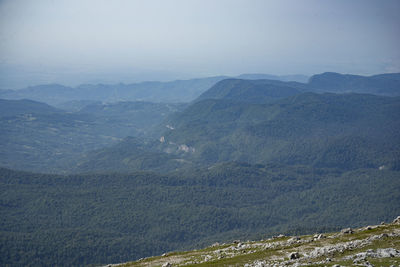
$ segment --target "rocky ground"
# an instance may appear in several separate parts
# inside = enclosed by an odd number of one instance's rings
[[[240,266],[251,267],[274,266],[394,266],[400,266],[400,216],[389,224],[383,224],[355,229],[347,228],[338,233],[332,233],[301,236],[285,236],[281,235],[264,240],[251,242],[244,242],[236,241],[230,244],[215,244],[210,247],[200,250],[166,253],[161,256],[147,258],[132,262],[122,264],[110,265],[123,267],[134,266],[161,266],[165,267],[172,266]]]

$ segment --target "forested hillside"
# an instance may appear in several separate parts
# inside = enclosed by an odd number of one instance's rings
[[[267,80],[256,80],[252,81],[248,80],[232,79],[226,79],[219,82],[201,95],[194,101],[198,101],[208,99],[228,99],[241,102],[262,103],[272,102],[277,99],[299,94],[301,91],[301,84],[297,83],[290,83]]]
[[[78,111],[68,112],[54,108],[46,104],[29,100],[1,100],[0,130],[0,166],[22,170],[63,173],[68,171],[79,163],[79,159],[84,153],[114,144],[128,136],[133,136],[147,138],[154,136],[154,130],[168,115],[182,109],[185,104],[171,104],[140,102],[120,102],[112,104],[95,104],[91,103]]]
[[[259,104],[237,103],[230,100],[205,100],[194,104],[168,122],[173,128],[167,131],[164,135],[165,150],[172,148],[175,144],[180,145],[185,144],[193,150],[184,154],[186,158],[207,162],[214,162],[236,160],[255,163],[278,162],[290,164],[304,164],[325,167],[340,167],[348,169],[367,168],[377,168],[383,165],[392,168],[397,168],[399,160],[400,128],[399,120],[400,108],[400,99],[367,95],[348,94],[342,95],[306,93],[283,99],[271,104]]]
[[[263,165],[253,165],[236,163],[218,164],[210,169],[199,169],[167,175],[145,173],[119,174],[115,173],[60,176],[17,172],[6,169],[0,169],[0,190],[1,208],[0,265],[37,266],[74,266],[123,262],[178,249],[186,249],[205,246],[217,241],[222,242],[238,239],[257,239],[274,234],[283,233],[301,234],[332,230],[345,226],[358,226],[388,221],[400,213],[399,191],[400,187],[398,172],[385,170],[362,169],[345,173],[335,169],[318,169],[305,166]]]

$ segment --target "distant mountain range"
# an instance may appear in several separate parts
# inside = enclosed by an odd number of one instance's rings
[[[100,84],[95,85],[91,84],[81,85],[77,87],[68,87],[56,84],[40,85],[17,90],[0,90],[0,98],[7,99],[25,99],[25,98],[47,103],[55,106],[62,105],[66,102],[87,100],[105,102],[109,103],[113,102],[128,101],[165,102],[173,103],[188,102],[192,100],[217,82],[226,78],[222,76],[208,78],[187,80],[181,80],[169,82],[146,82],[131,84],[116,84],[112,85]]]
[[[130,101],[167,102],[190,102],[216,83],[230,77],[224,76],[184,80],[180,80],[168,82],[145,82],[129,84],[114,84],[110,85],[104,84],[87,84],[76,87],[69,87],[57,84],[50,84],[34,86],[16,90],[0,90],[0,98],[7,99],[30,99],[62,107],[68,102],[75,101],[96,101],[107,102]],[[263,74],[244,74],[237,77],[244,79],[269,79],[287,81],[287,80],[296,81],[306,81],[309,77],[302,75],[279,76]]]
[[[209,78],[201,83],[217,82],[189,104],[158,104],[146,102],[119,102],[111,104],[103,104],[96,100],[76,100],[61,104],[68,112],[30,100],[1,100],[0,165],[7,167],[29,170],[63,171],[103,171],[116,169],[120,171],[146,170],[169,171],[181,168],[227,161],[241,161],[253,163],[282,162],[286,164],[303,164],[322,167],[338,167],[348,169],[384,167],[394,169],[399,169],[400,131],[398,116],[400,110],[398,97],[386,97],[381,94],[396,96],[400,89],[396,86],[400,83],[399,74],[386,74],[367,77],[327,73],[313,76],[308,84],[273,80],[254,80]],[[366,91],[371,94],[323,94],[324,90],[345,93],[352,90],[359,93]],[[183,88],[191,82],[199,85],[198,81],[178,81]],[[122,144],[116,143],[129,136],[137,138],[124,140]],[[68,90],[63,87],[57,87],[59,91]],[[48,87],[49,98],[53,91]],[[96,92],[95,87],[86,86]],[[113,143],[118,146],[108,148]],[[37,91],[25,89],[31,93]]]
[[[303,84],[266,80],[225,79],[219,82],[201,95],[183,111],[170,115],[158,129],[160,141],[155,141],[147,144],[147,149],[159,153],[156,158],[146,157],[148,163],[153,160],[158,163],[158,170],[164,166],[175,168],[197,165],[207,165],[219,162],[232,161],[248,162],[252,164],[274,162],[294,165],[298,164],[342,169],[379,168],[400,169],[400,126],[398,114],[400,114],[400,98],[365,94],[349,94],[317,93],[307,92]],[[79,171],[108,170],[114,169],[109,163],[114,162],[119,170],[151,170],[151,164],[138,166],[137,150],[133,148],[121,158],[116,157],[115,147],[102,149],[100,158],[98,153],[88,154],[78,169]],[[163,164],[160,163],[160,152],[165,152]],[[392,81],[392,75],[387,76],[377,76],[381,79],[387,77]],[[172,159],[176,164],[165,164]],[[125,140],[125,147],[128,147],[129,140]]]
[[[339,93],[348,92],[363,93],[383,95],[394,96],[400,96],[400,73],[381,74],[377,75],[369,76],[368,77],[355,75],[332,73],[330,72],[312,76],[308,83],[311,88],[319,92],[334,92]]]
[[[310,77],[305,75],[285,75],[277,76],[279,75],[261,74],[242,74],[234,78],[241,79],[255,80],[264,79],[272,80],[287,81],[285,82],[291,81],[304,83],[308,83],[307,82]]]
[[[180,80],[168,82],[146,82],[131,84],[115,84],[111,85],[101,84],[96,85],[92,84],[81,85],[77,87],[67,87],[62,85],[56,84],[39,85],[18,90],[0,90],[0,98],[7,99],[29,99],[47,103],[54,106],[65,107],[65,103],[84,101],[97,101],[111,103],[111,102],[128,101],[165,102],[173,103],[184,102],[191,102],[218,82],[230,78],[226,76],[217,76],[215,77],[203,78],[187,80]],[[308,76],[298,75],[279,76],[264,74],[244,74],[235,78],[237,79],[266,80],[260,83],[267,84],[284,87],[288,90],[287,86],[296,90],[301,90],[317,92],[347,92],[366,93],[393,96],[400,96],[400,74],[383,74],[371,76],[364,76],[333,73],[324,73],[312,76],[308,81]]]

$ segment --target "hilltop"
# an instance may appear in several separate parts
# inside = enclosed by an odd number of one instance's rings
[[[258,241],[235,242],[222,244],[216,243],[212,246],[199,250],[165,253],[161,256],[147,258],[123,264],[109,265],[122,267],[139,266],[161,266],[165,267],[172,266],[244,266],[248,267],[279,266],[393,266],[400,264],[400,215],[390,224],[381,223],[380,225],[368,226],[356,229],[346,228],[339,232],[299,236],[288,236],[280,235]]]

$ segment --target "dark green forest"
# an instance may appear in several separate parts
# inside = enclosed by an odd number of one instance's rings
[[[210,169],[199,169],[166,175],[144,172],[125,174],[114,173],[61,176],[12,171],[7,169],[0,169],[1,228],[0,261],[2,266],[75,266],[123,262],[178,249],[198,248],[216,242],[231,241],[235,239],[258,239],[278,233],[291,233],[300,234],[334,230],[347,226],[357,226],[376,223],[384,220],[388,221],[400,213],[400,182],[398,172],[387,170],[361,169],[356,171],[342,172],[336,169],[318,169],[305,166],[261,165],[251,165],[244,163],[226,163],[217,165]]]

